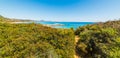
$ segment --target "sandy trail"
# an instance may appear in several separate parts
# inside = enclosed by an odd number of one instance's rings
[[[76,45],[76,44],[80,38],[77,36],[75,36],[75,47]],[[77,55],[76,51],[74,57],[75,58],[81,58]]]

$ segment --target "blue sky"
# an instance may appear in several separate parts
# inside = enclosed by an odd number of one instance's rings
[[[0,15],[11,18],[25,19],[38,20],[55,21],[78,21],[76,22],[81,21],[79,22],[88,21],[86,22],[91,21],[95,22],[104,21],[118,19],[120,18],[120,0],[0,0]]]

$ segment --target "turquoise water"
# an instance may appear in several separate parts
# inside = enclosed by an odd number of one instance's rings
[[[54,28],[74,28],[75,29],[81,26],[84,26],[90,24],[94,24],[96,22],[36,22],[36,23],[45,25],[50,26]]]

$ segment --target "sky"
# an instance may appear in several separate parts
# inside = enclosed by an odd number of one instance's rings
[[[67,21],[74,22],[72,21],[77,22],[98,22],[112,20],[119,19],[120,17],[120,0],[0,0],[0,15],[10,18],[24,19],[37,20],[55,21]]]

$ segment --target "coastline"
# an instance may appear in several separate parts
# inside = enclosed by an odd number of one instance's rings
[[[75,29],[80,28],[78,27],[87,25],[91,24],[95,24],[92,22],[76,22],[78,23],[72,22],[56,22],[58,23],[54,22],[37,22],[31,21],[33,22],[9,22],[12,24],[23,24],[21,23],[26,24],[31,23],[42,24],[44,26],[55,28],[59,28],[68,29],[72,28]]]

